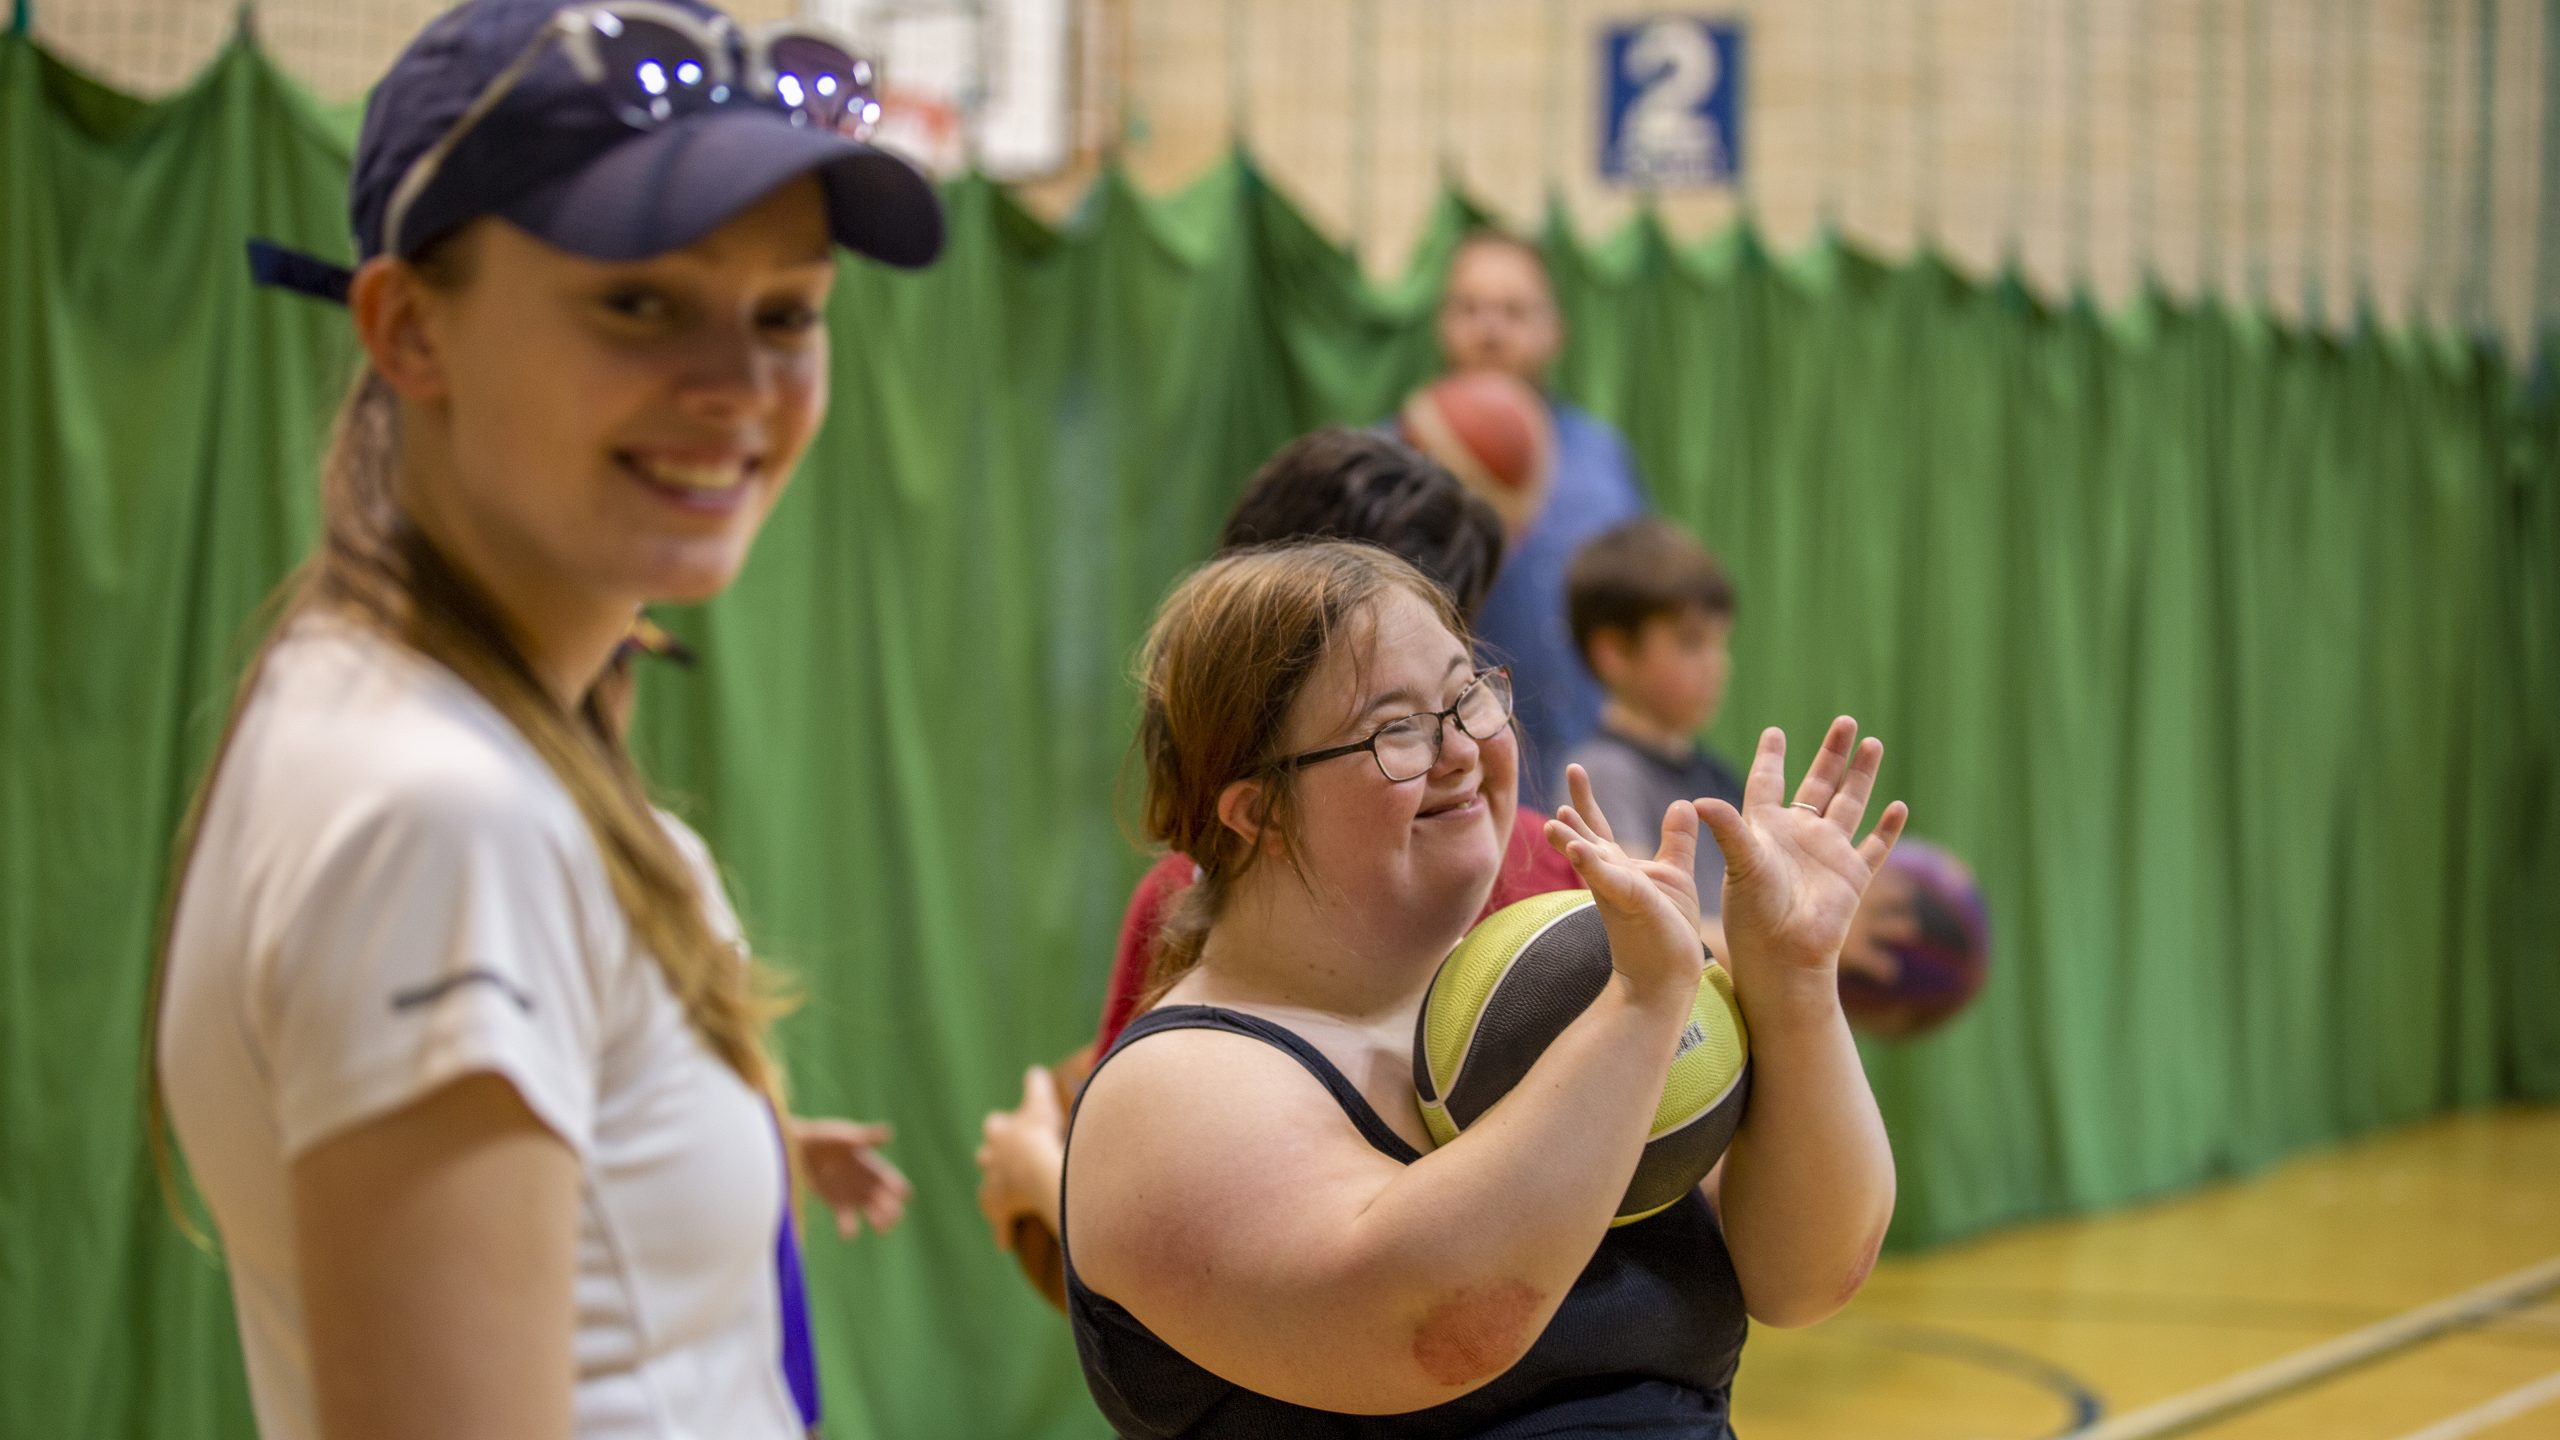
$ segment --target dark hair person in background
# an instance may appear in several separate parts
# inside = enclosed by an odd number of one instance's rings
[[[621,740],[614,658],[644,602],[704,600],[728,587],[825,415],[837,247],[913,267],[940,249],[940,209],[920,174],[867,144],[869,66],[826,32],[793,22],[749,35],[701,4],[472,0],[430,23],[371,95],[350,184],[359,269],[268,249],[265,277],[347,305],[365,360],[325,465],[321,542],[251,668],[181,843],[180,880],[155,995],[158,1080],[225,1250],[258,1427],[269,1438],[805,1436],[818,1418],[785,1149],[848,1225],[895,1222],[906,1185],[870,1153],[879,1130],[786,1119],[764,1032],[773,1013],[701,838],[651,805]]]
[[[1552,484],[1545,504],[1520,536],[1474,622],[1478,639],[1514,672],[1518,724],[1524,740],[1523,800],[1538,807],[1554,805],[1563,761],[1598,723],[1603,697],[1573,643],[1566,621],[1566,572],[1571,556],[1587,539],[1646,512],[1647,506],[1625,441],[1603,421],[1557,399],[1548,387],[1550,371],[1567,338],[1545,263],[1536,248],[1513,236],[1486,228],[1463,239],[1452,260],[1437,321],[1438,340],[1449,372],[1496,370],[1522,380],[1545,397],[1554,430]]]
[[[1397,553],[1440,586],[1462,613],[1474,614],[1494,586],[1505,559],[1500,518],[1437,463],[1401,441],[1367,430],[1328,426],[1293,441],[1274,453],[1248,482],[1221,531],[1217,553],[1316,539],[1345,539],[1373,544]]]

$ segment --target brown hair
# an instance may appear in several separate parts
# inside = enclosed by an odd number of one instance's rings
[[[633,939],[653,956],[690,1023],[721,1061],[781,1107],[782,1077],[765,1046],[765,1031],[789,1006],[774,978],[711,930],[692,868],[658,819],[623,742],[602,681],[573,711],[562,707],[542,685],[489,602],[420,532],[396,502],[400,409],[387,380],[367,365],[343,400],[322,470],[321,535],[316,549],[286,584],[287,601],[236,690],[220,744],[182,822],[150,994],[146,1047],[150,1140],[165,1192],[175,1205],[177,1190],[155,1057],[159,1012],[180,890],[195,850],[204,810],[269,655],[302,616],[325,613],[350,619],[450,670],[497,710],[528,743],[570,796],[585,820]],[[453,290],[469,281],[468,232],[459,232],[408,262],[437,290]]]
[[[1252,867],[1257,851],[1217,816],[1218,797],[1237,780],[1268,776],[1264,813],[1293,867],[1298,859],[1290,846],[1293,775],[1277,763],[1290,710],[1337,639],[1390,593],[1400,589],[1424,601],[1447,628],[1464,640],[1469,633],[1446,593],[1409,562],[1372,544],[1320,540],[1236,553],[1211,561],[1188,575],[1163,604],[1144,644],[1140,665],[1144,707],[1135,745],[1147,775],[1142,820],[1147,837],[1193,859],[1202,877],[1176,900],[1162,922],[1141,1005],[1151,1004],[1194,965],[1236,879]]]
[[[1733,587],[1712,553],[1684,530],[1657,517],[1644,517],[1621,524],[1584,544],[1571,558],[1566,577],[1568,623],[1576,649],[1588,669],[1594,635],[1602,629],[1616,630],[1631,638],[1651,619],[1696,608],[1711,616],[1731,617],[1737,605]]]

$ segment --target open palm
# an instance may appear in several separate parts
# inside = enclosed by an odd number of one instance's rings
[[[1616,841],[1610,821],[1596,801],[1587,773],[1578,763],[1566,769],[1570,799],[1546,825],[1549,843],[1566,856],[1595,899],[1610,940],[1614,967],[1633,981],[1679,983],[1695,987],[1705,960],[1698,944],[1699,906],[1694,869],[1699,826],[1689,806],[1668,806],[1653,858],[1636,860]]]
[[[1698,817],[1712,833],[1726,858],[1723,922],[1728,943],[1746,969],[1771,964],[1804,970],[1834,966],[1862,898],[1901,833],[1909,811],[1899,800],[1889,805],[1864,843],[1856,838],[1881,765],[1883,743],[1871,737],[1860,743],[1853,718],[1835,719],[1792,802],[1784,802],[1785,736],[1777,727],[1764,731],[1749,774],[1740,811],[1718,798],[1694,801]]]
[[[792,1123],[804,1180],[834,1216],[839,1236],[849,1240],[859,1234],[864,1223],[883,1234],[899,1222],[914,1192],[908,1179],[879,1151],[892,1137],[891,1126],[837,1119],[796,1118]]]

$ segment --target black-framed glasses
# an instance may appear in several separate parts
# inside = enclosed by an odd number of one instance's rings
[[[406,169],[388,205],[383,250],[398,255],[406,216],[459,143],[554,45],[562,49],[582,81],[604,93],[624,123],[643,130],[706,107],[740,102],[778,110],[795,123],[865,141],[881,115],[872,65],[843,34],[815,22],[784,19],[742,36],[725,17],[706,16],[657,0],[600,0],[557,11],[517,58],[496,75],[441,138]]]
[[[1453,722],[1473,740],[1488,742],[1510,725],[1513,712],[1512,678],[1507,667],[1493,667],[1478,671],[1449,707],[1436,711],[1417,712],[1385,723],[1361,741],[1287,757],[1277,762],[1277,768],[1293,768],[1366,751],[1389,782],[1400,783],[1424,776],[1439,763],[1447,724]]]

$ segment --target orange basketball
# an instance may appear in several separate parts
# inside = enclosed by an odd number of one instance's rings
[[[1529,385],[1506,373],[1486,371],[1448,375],[1412,393],[1399,415],[1403,438],[1433,458],[1496,508],[1514,537],[1523,532],[1544,506],[1549,487],[1553,448],[1552,422],[1542,398]]]

